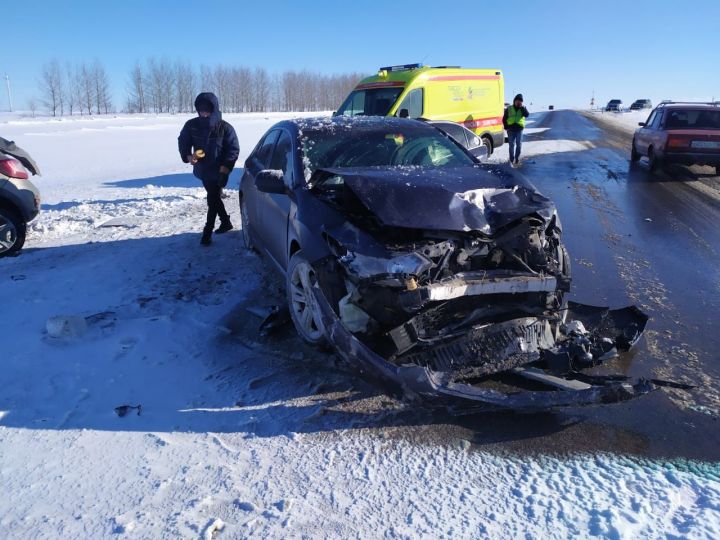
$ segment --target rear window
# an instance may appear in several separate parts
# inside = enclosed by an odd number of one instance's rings
[[[716,110],[709,110],[676,109],[666,112],[666,120],[665,127],[668,129],[720,129],[720,109]]]
[[[386,116],[395,102],[403,91],[403,87],[386,87],[370,89],[358,90],[353,91],[337,111],[337,115],[346,116]]]

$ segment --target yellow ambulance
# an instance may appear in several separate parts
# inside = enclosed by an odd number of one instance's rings
[[[335,113],[339,115],[393,116],[458,122],[479,135],[488,147],[488,153],[503,144],[504,138],[502,119],[504,110],[504,82],[502,72],[496,69],[465,69],[454,66],[431,67],[420,64],[408,64],[380,68],[377,75],[362,79]]]

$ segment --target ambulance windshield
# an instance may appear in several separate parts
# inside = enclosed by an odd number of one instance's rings
[[[354,90],[348,97],[338,110],[336,115],[343,116],[386,116],[395,102],[403,91],[403,86],[398,87],[390,87],[370,88]]]

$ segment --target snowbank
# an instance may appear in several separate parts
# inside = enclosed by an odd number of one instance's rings
[[[608,453],[543,454],[535,451],[508,453],[498,441],[493,425],[523,422],[514,416],[480,418],[482,436],[416,412],[333,367],[331,358],[301,348],[292,333],[266,341],[251,332],[258,321],[248,308],[266,305],[282,294],[280,285],[260,259],[242,249],[238,231],[218,237],[210,249],[198,246],[204,214],[204,191],[177,157],[176,138],[184,117],[132,118],[64,122],[21,122],[4,124],[2,136],[14,139],[34,155],[46,174],[37,181],[47,204],[30,231],[26,250],[19,257],[0,260],[1,335],[6,336],[0,355],[0,536],[4,538],[201,538],[348,538],[669,537],[720,538],[720,471],[717,464],[647,459]],[[278,115],[227,116],[239,133],[244,158]],[[75,332],[47,332],[48,321],[57,316],[83,317]],[[527,152],[562,151],[575,141],[526,144]],[[239,225],[235,191],[225,202]],[[142,405],[119,417],[115,407]],[[554,420],[540,417],[529,423],[554,425]]]

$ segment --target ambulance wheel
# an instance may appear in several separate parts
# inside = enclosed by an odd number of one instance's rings
[[[482,137],[482,141],[483,143],[487,148],[487,155],[490,156],[493,152],[493,145],[492,140],[488,137]]]

